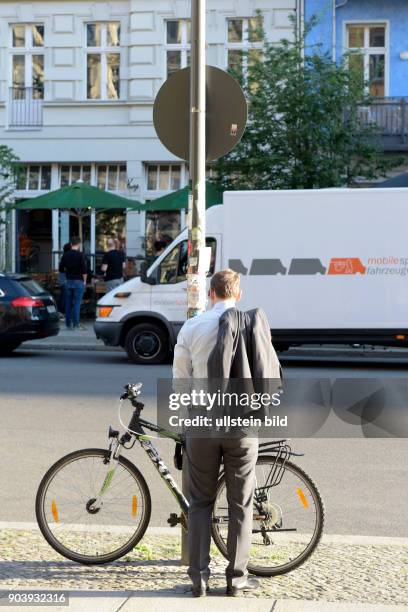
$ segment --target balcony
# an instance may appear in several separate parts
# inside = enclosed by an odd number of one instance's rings
[[[408,150],[408,98],[397,98],[387,97],[389,98],[377,98],[368,106],[364,106],[360,107],[359,112],[360,119],[368,125],[377,125],[381,138],[381,143],[385,151],[397,151]]]
[[[9,128],[23,129],[28,128],[40,128],[43,124],[43,87],[12,87],[9,91],[8,118],[8,124]]]

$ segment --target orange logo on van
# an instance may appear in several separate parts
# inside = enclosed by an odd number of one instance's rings
[[[341,275],[358,274],[356,273],[365,274],[366,272],[366,267],[364,266],[359,258],[331,258],[328,273],[330,275]]]

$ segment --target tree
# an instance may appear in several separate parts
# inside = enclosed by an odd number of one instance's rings
[[[346,57],[337,64],[317,46],[307,46],[307,35],[316,22],[313,18],[300,35],[293,19],[294,33],[293,41],[282,40],[278,43],[268,43],[261,27],[258,34],[262,42],[262,53],[243,53],[243,71],[233,75],[240,79],[248,102],[249,114],[247,129],[240,144],[226,156],[213,163],[219,189],[303,189],[349,186],[359,177],[373,179],[384,174],[388,169],[401,163],[400,159],[387,159],[381,152],[377,127],[363,123],[359,109],[370,104],[360,77]]]
[[[0,270],[6,267],[6,254],[7,232],[6,215],[5,208],[6,204],[10,203],[12,198],[20,168],[17,163],[19,159],[10,148],[5,145],[0,145]]]
[[[10,148],[5,145],[0,145],[0,207],[5,205],[5,203],[9,202],[15,188],[19,168],[17,164],[18,158]]]

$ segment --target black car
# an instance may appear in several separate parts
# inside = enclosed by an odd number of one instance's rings
[[[35,281],[28,276],[23,274],[0,273],[0,355],[9,354],[25,341],[57,335],[59,331],[59,317],[55,302],[52,296],[47,292]]]

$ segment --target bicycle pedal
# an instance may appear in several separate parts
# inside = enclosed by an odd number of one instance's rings
[[[169,518],[167,519],[167,523],[172,527],[174,527],[179,524],[180,524],[181,520],[181,518],[175,513],[171,513]]]

